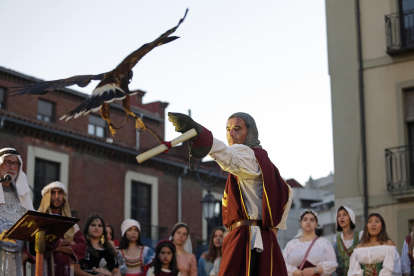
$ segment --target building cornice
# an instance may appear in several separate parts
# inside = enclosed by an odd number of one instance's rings
[[[36,124],[32,122],[19,119],[0,114],[0,132],[6,132],[15,135],[21,135],[34,137],[54,143],[61,144],[74,148],[80,151],[87,152],[91,154],[103,156],[110,159],[133,164],[138,166],[149,167],[177,176],[181,174],[187,168],[189,178],[196,179],[196,172],[190,172],[187,164],[165,159],[159,156],[151,158],[143,163],[138,164],[135,157],[141,153],[141,152],[115,144],[108,143],[100,140],[87,137],[42,125]],[[207,169],[198,169],[201,175],[202,181],[211,182],[210,171]],[[223,185],[227,177],[227,175],[218,175]]]

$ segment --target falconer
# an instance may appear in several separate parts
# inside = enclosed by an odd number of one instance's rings
[[[222,209],[223,223],[230,232],[225,239],[222,247],[223,255],[219,271],[219,276],[226,275],[261,275],[274,275],[287,276],[286,268],[282,254],[277,241],[277,229],[286,229],[286,221],[293,197],[293,191],[280,175],[278,170],[270,160],[266,151],[262,148],[258,139],[258,131],[254,119],[247,113],[239,112],[231,115],[227,121],[227,134],[228,146],[213,137],[210,131],[192,120],[189,116],[178,113],[168,113],[169,119],[175,126],[175,130],[182,133],[194,128],[197,132],[197,136],[189,140],[190,146],[190,155],[200,159],[208,154],[219,164],[221,168],[229,173],[222,201]]]
[[[19,240],[11,240],[4,238],[5,231],[11,227],[27,210],[33,210],[33,206],[30,194],[30,189],[28,185],[26,175],[22,170],[23,163],[20,154],[13,148],[4,148],[0,150],[0,178],[4,179],[6,174],[11,176],[11,181],[2,181],[0,187],[0,258],[1,262],[0,269],[0,275],[20,276],[23,275],[22,263],[27,260],[31,256],[24,242]]]
[[[86,241],[84,236],[78,225],[76,224],[66,232],[63,239],[59,239],[55,244],[46,247],[51,251],[50,256],[47,260],[47,276],[60,276],[73,275],[74,271],[74,264],[78,262],[84,258],[86,253]],[[57,181],[51,183],[44,187],[41,193],[42,195],[42,200],[38,211],[43,213],[54,214],[68,217],[72,217],[68,201],[67,192],[67,187],[62,183]]]

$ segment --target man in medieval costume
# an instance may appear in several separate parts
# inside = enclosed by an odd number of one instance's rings
[[[27,210],[33,210],[33,206],[30,194],[30,189],[28,185],[26,174],[22,170],[23,163],[20,154],[13,148],[4,148],[0,150],[0,178],[4,179],[7,174],[11,177],[11,181],[2,181],[0,187],[0,271],[0,275],[23,276],[23,267],[22,263],[32,257],[27,249],[27,243],[19,240],[11,240],[4,238],[5,231],[9,229]]]
[[[78,225],[76,224],[64,234],[64,238],[59,239],[56,243],[47,247],[48,256],[44,260],[44,272],[47,268],[47,276],[67,276],[74,275],[74,264],[83,259],[86,253],[86,241],[84,236]],[[68,201],[68,195],[66,186],[62,183],[57,181],[51,183],[44,187],[41,193],[42,195],[42,200],[38,211],[45,213],[59,215],[68,217],[72,217]]]
[[[211,132],[199,124],[193,121],[189,116],[178,113],[169,113],[169,119],[173,124],[177,132],[185,132],[193,128],[197,131],[197,136],[189,140],[190,157],[202,158],[208,154],[220,165],[222,169],[229,173],[222,201],[222,209],[223,223],[230,232],[225,239],[222,248],[223,256],[219,271],[219,276],[261,275],[287,276],[286,268],[282,254],[277,241],[277,229],[286,229],[286,220],[293,196],[293,191],[280,175],[278,170],[269,159],[266,151],[262,148],[258,139],[258,131],[254,119],[247,113],[238,112],[230,116],[227,122],[227,138],[229,146],[214,138]]]

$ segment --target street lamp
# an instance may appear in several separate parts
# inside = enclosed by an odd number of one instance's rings
[[[203,214],[206,220],[209,220],[214,218],[215,212],[215,207],[217,202],[213,195],[211,193],[207,193],[201,201],[202,206]]]

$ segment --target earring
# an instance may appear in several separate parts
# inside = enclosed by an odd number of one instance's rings
[[[103,234],[100,239],[101,244],[104,244],[105,240],[105,236]]]
[[[86,238],[89,242],[89,239],[90,241],[89,234],[87,234]]]

